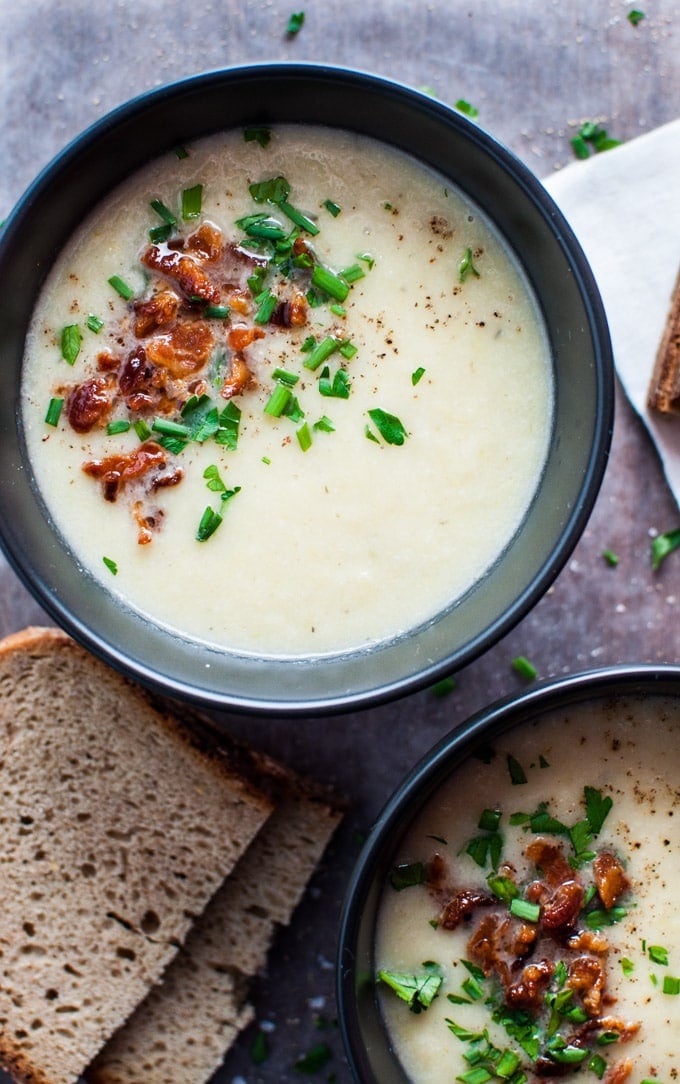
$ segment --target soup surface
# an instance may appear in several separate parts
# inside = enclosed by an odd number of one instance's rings
[[[119,188],[86,219],[47,279],[27,342],[23,386],[23,421],[31,467],[55,527],[84,569],[132,607],[188,637],[247,652],[295,656],[348,650],[391,638],[435,616],[483,575],[521,524],[541,474],[552,427],[552,372],[546,335],[534,298],[516,261],[481,213],[444,180],[392,149],[357,135],[317,128],[285,127],[215,135],[154,162]]]
[[[654,698],[599,702],[576,707],[511,730],[456,771],[422,811],[403,842],[381,905],[377,950],[381,1006],[394,1047],[410,1079],[419,1084],[480,1080],[602,1079],[608,1084],[672,1081],[677,1076],[677,1037],[680,1026],[680,923],[677,904],[680,797],[680,718],[677,701]],[[475,1069],[488,1075],[465,1076]]]

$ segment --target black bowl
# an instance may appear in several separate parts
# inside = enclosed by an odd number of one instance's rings
[[[471,717],[424,756],[390,798],[373,827],[357,863],[347,891],[341,919],[338,945],[337,990],[339,1022],[349,1063],[357,1084],[409,1084],[409,1080],[392,1049],[377,1000],[375,976],[375,935],[381,897],[400,843],[412,823],[438,789],[476,750],[489,747],[501,735],[512,728],[582,703],[651,696],[676,698],[680,706],[680,666],[619,666],[576,674],[560,680],[542,683],[520,697],[507,697]]]
[[[543,187],[520,161],[469,119],[428,96],[371,75],[324,66],[281,64],[248,66],[203,74],[143,95],[109,114],[69,145],[34,182],[8,220],[0,240],[0,350],[3,359],[0,402],[0,533],[8,560],[51,617],[86,646],[128,674],[161,691],[214,707],[295,714],[337,711],[378,702],[421,688],[467,663],[501,637],[541,597],[567,559],[588,520],[605,468],[613,422],[613,367],[605,316],[589,267],[569,227]],[[543,476],[527,516],[500,558],[466,596],[429,623],[374,649],[292,662],[214,650],[157,627],[126,608],[81,569],[54,530],[28,469],[18,403],[24,339],[37,296],[54,259],[86,213],[118,183],[153,157],[183,143],[221,129],[279,122],[306,122],[339,127],[376,137],[416,157],[461,187],[498,227],[526,270],[544,316],[553,356],[555,391],[553,435]]]

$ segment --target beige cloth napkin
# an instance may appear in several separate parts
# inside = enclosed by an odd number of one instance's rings
[[[543,181],[574,230],[590,262],[603,299],[611,333],[617,373],[629,399],[642,418],[658,450],[670,488],[680,506],[680,417],[665,417],[646,409],[646,399],[648,386],[680,264],[680,118],[613,149],[575,162]]]

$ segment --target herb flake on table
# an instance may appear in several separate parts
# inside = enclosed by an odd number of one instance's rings
[[[627,13],[627,18],[631,25],[636,26],[645,18],[645,14],[642,10],[636,9],[632,9]]]
[[[653,571],[657,571],[666,557],[676,549],[680,547],[680,527],[676,529],[663,533],[654,538],[651,543],[651,566]]]
[[[288,20],[286,31],[288,35],[292,37],[297,35],[302,28],[305,18],[305,11],[301,11],[296,13],[291,13],[291,14]]]
[[[584,159],[589,157],[592,152],[603,152],[614,148],[620,145],[622,141],[609,136],[608,132],[601,124],[591,121],[587,121],[580,126],[576,135],[570,140],[573,151],[577,158]]]
[[[479,110],[467,100],[462,98],[457,100],[454,106],[456,110],[472,119],[478,118]]]

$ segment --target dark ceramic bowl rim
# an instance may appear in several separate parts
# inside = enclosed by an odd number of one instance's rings
[[[519,696],[509,695],[476,712],[432,747],[411,770],[390,797],[375,821],[356,864],[345,895],[339,926],[336,980],[336,991],[339,1025],[348,1062],[356,1084],[409,1084],[395,1057],[390,1080],[376,1076],[362,1037],[362,1029],[366,1024],[365,1005],[372,996],[358,978],[358,972],[374,974],[373,968],[366,965],[366,952],[357,946],[368,937],[361,924],[368,914],[371,928],[380,885],[384,885],[397,844],[428,799],[481,742],[485,744],[519,724],[551,712],[591,700],[648,695],[680,697],[680,665],[620,664],[542,682]],[[389,1046],[385,1031],[376,1024],[372,1036],[377,1032],[385,1051]],[[359,1011],[359,996],[364,998],[364,1012]],[[376,1007],[375,1022],[380,1017]]]
[[[417,661],[402,665],[407,637],[365,651],[291,662],[269,659],[259,666],[241,661],[236,653],[213,653],[212,671],[199,676],[188,655],[195,642],[170,659],[172,634],[153,632],[159,641],[148,655],[139,654],[142,635],[136,631],[137,648],[128,649],[124,627],[109,631],[98,617],[93,626],[49,581],[46,558],[37,570],[13,518],[19,498],[12,492],[16,479],[0,475],[0,517],[4,522],[0,542],[11,565],[51,617],[90,650],[129,675],[159,691],[209,707],[287,715],[323,714],[374,705],[423,688],[473,659],[513,627],[543,595],[571,553],[590,515],[605,470],[613,424],[613,360],[604,310],[589,265],[566,220],[538,180],[516,156],[466,117],[424,93],[380,76],[330,65],[284,63],[261,63],[204,72],[144,93],[111,111],[80,134],[41,171],[8,218],[0,242],[0,266],[23,227],[60,179],[74,176],[75,167],[121,131],[128,134],[145,116],[168,112],[170,105],[184,109],[201,94],[206,102],[213,92],[236,87],[253,89],[264,81],[276,89],[297,82],[333,90],[349,99],[371,94],[388,111],[417,111],[419,124],[439,125],[454,140],[467,142],[473,155],[483,156],[519,194],[522,210],[533,215],[568,272],[583,310],[583,329],[593,356],[593,371],[592,435],[576,498],[560,509],[562,529],[518,592],[483,624],[479,620],[470,635],[448,651],[433,652],[427,639]],[[370,121],[330,120],[326,122],[377,136]],[[164,144],[157,136],[150,157],[178,144],[168,135]],[[203,121],[187,138],[196,138],[220,126]],[[219,670],[229,656],[239,674]],[[428,635],[439,619],[416,630],[416,636]],[[255,123],[258,117],[245,111],[239,125]],[[114,186],[125,174],[116,174],[107,188]],[[307,114],[300,121],[314,123],[314,117]],[[288,678],[285,669],[293,667],[294,677]],[[287,119],[275,114],[272,123]],[[93,203],[104,194],[97,190]]]

